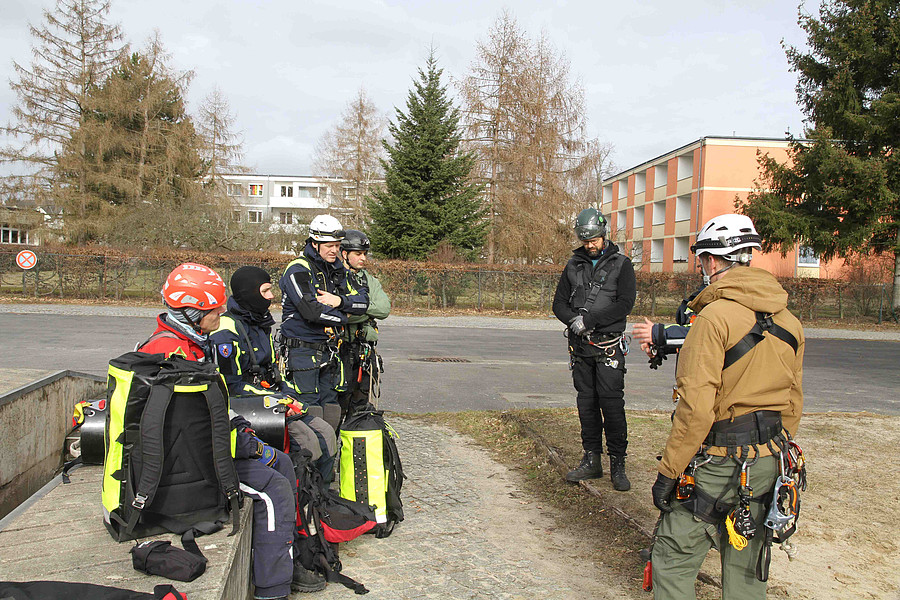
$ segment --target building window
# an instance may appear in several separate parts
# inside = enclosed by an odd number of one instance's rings
[[[693,176],[693,153],[679,156],[677,160],[677,179],[680,180],[688,178]]]
[[[242,188],[241,184],[234,184],[230,183],[226,185],[226,192],[228,196],[240,196],[242,193]]]
[[[248,222],[250,223],[257,224],[262,223],[262,219],[263,215],[262,211],[256,211],[252,210],[248,212]]]
[[[616,213],[616,231],[624,231],[626,228],[626,211],[622,210]]]
[[[636,195],[644,192],[646,187],[646,171],[641,173],[635,174],[635,193]]]
[[[797,253],[797,265],[803,267],[820,267],[820,259],[811,247],[807,246],[799,246]]]
[[[240,223],[242,219],[242,214],[240,210],[234,210],[233,213],[233,222],[238,223]]]
[[[609,185],[603,186],[602,191],[602,203],[604,204],[611,203],[613,199],[612,186],[611,184]]]
[[[293,186],[287,185],[284,185],[280,186],[281,197],[293,197]]]
[[[263,197],[263,184],[249,184],[249,196],[254,197]]]
[[[628,191],[628,184],[627,177],[618,181],[618,199],[622,199],[627,197]]]
[[[304,187],[300,186],[302,187],[298,187],[298,198],[319,198],[319,187]]]
[[[654,167],[654,186],[657,188],[665,186],[667,183],[667,165],[659,165]]]
[[[691,211],[691,196],[687,194],[676,197],[675,218],[675,222],[686,221],[690,219]]]
[[[641,206],[634,209],[633,222],[633,230],[643,229],[644,225],[644,219],[645,207]]]
[[[0,227],[0,243],[11,244],[28,244],[28,232],[11,226],[8,224],[2,224]]]
[[[652,204],[652,223],[654,226],[661,225],[665,224],[666,203],[664,200]]]
[[[643,260],[643,242],[637,241],[639,242],[633,242],[632,247],[631,260],[635,263],[641,263]]]
[[[673,262],[680,263],[686,263],[689,258],[689,237],[676,237],[674,241]]]
[[[293,213],[289,211],[281,211],[280,214],[280,220],[281,224],[288,225],[294,225],[294,220]]]
[[[657,240],[651,240],[651,254],[650,261],[654,263],[659,263],[663,261],[664,242],[661,238]]]
[[[352,200],[356,198],[355,188],[351,187],[344,187],[343,190],[343,198],[346,200]]]

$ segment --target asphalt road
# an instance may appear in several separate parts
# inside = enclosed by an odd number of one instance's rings
[[[574,391],[567,366],[568,358],[560,328],[528,329],[490,328],[491,322],[506,327],[504,320],[481,320],[476,327],[433,327],[408,324],[419,321],[408,320],[392,325],[390,318],[382,327],[379,348],[386,361],[381,408],[404,412],[452,411],[574,405]],[[0,312],[0,369],[55,370],[66,369],[104,375],[109,359],[134,348],[135,344],[149,337],[155,326],[152,318],[138,317]],[[861,411],[900,416],[900,342],[817,338],[808,338],[804,370],[805,411]],[[667,360],[659,370],[651,370],[638,349],[629,355],[626,382],[626,403],[630,409],[671,409],[671,388],[674,378],[674,360]],[[469,362],[427,362],[429,358],[462,359]]]

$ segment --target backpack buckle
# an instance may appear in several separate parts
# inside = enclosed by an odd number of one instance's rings
[[[132,506],[138,510],[143,510],[147,500],[147,496],[139,493],[135,497],[134,502],[133,500]]]

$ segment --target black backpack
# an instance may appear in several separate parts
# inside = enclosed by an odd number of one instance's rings
[[[306,450],[302,450],[291,455],[298,481],[297,526],[300,538],[299,549],[299,559],[304,568],[322,573],[329,582],[338,582],[360,594],[368,593],[365,586],[342,574],[342,564],[339,557],[338,543],[350,541],[376,527],[373,507],[341,498],[337,493],[324,487],[320,473],[311,463],[311,454]]]
[[[130,352],[110,361],[107,396],[109,408],[106,430],[106,448],[102,486],[102,500],[105,525],[116,541],[140,538],[168,531],[181,534],[210,533],[221,527],[231,513],[234,523],[232,534],[237,533],[240,499],[239,484],[232,457],[232,442],[227,389],[214,364],[191,361],[175,356],[167,359],[161,354]]]

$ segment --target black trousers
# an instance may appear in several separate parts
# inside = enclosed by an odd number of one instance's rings
[[[624,378],[626,370],[623,351],[616,345],[610,356],[603,351],[597,357],[593,351],[575,354],[572,372],[574,386],[577,392],[577,405],[581,427],[582,445],[585,451],[602,452],[604,430],[606,435],[607,452],[611,455],[625,455],[627,447],[627,429],[624,405]]]

